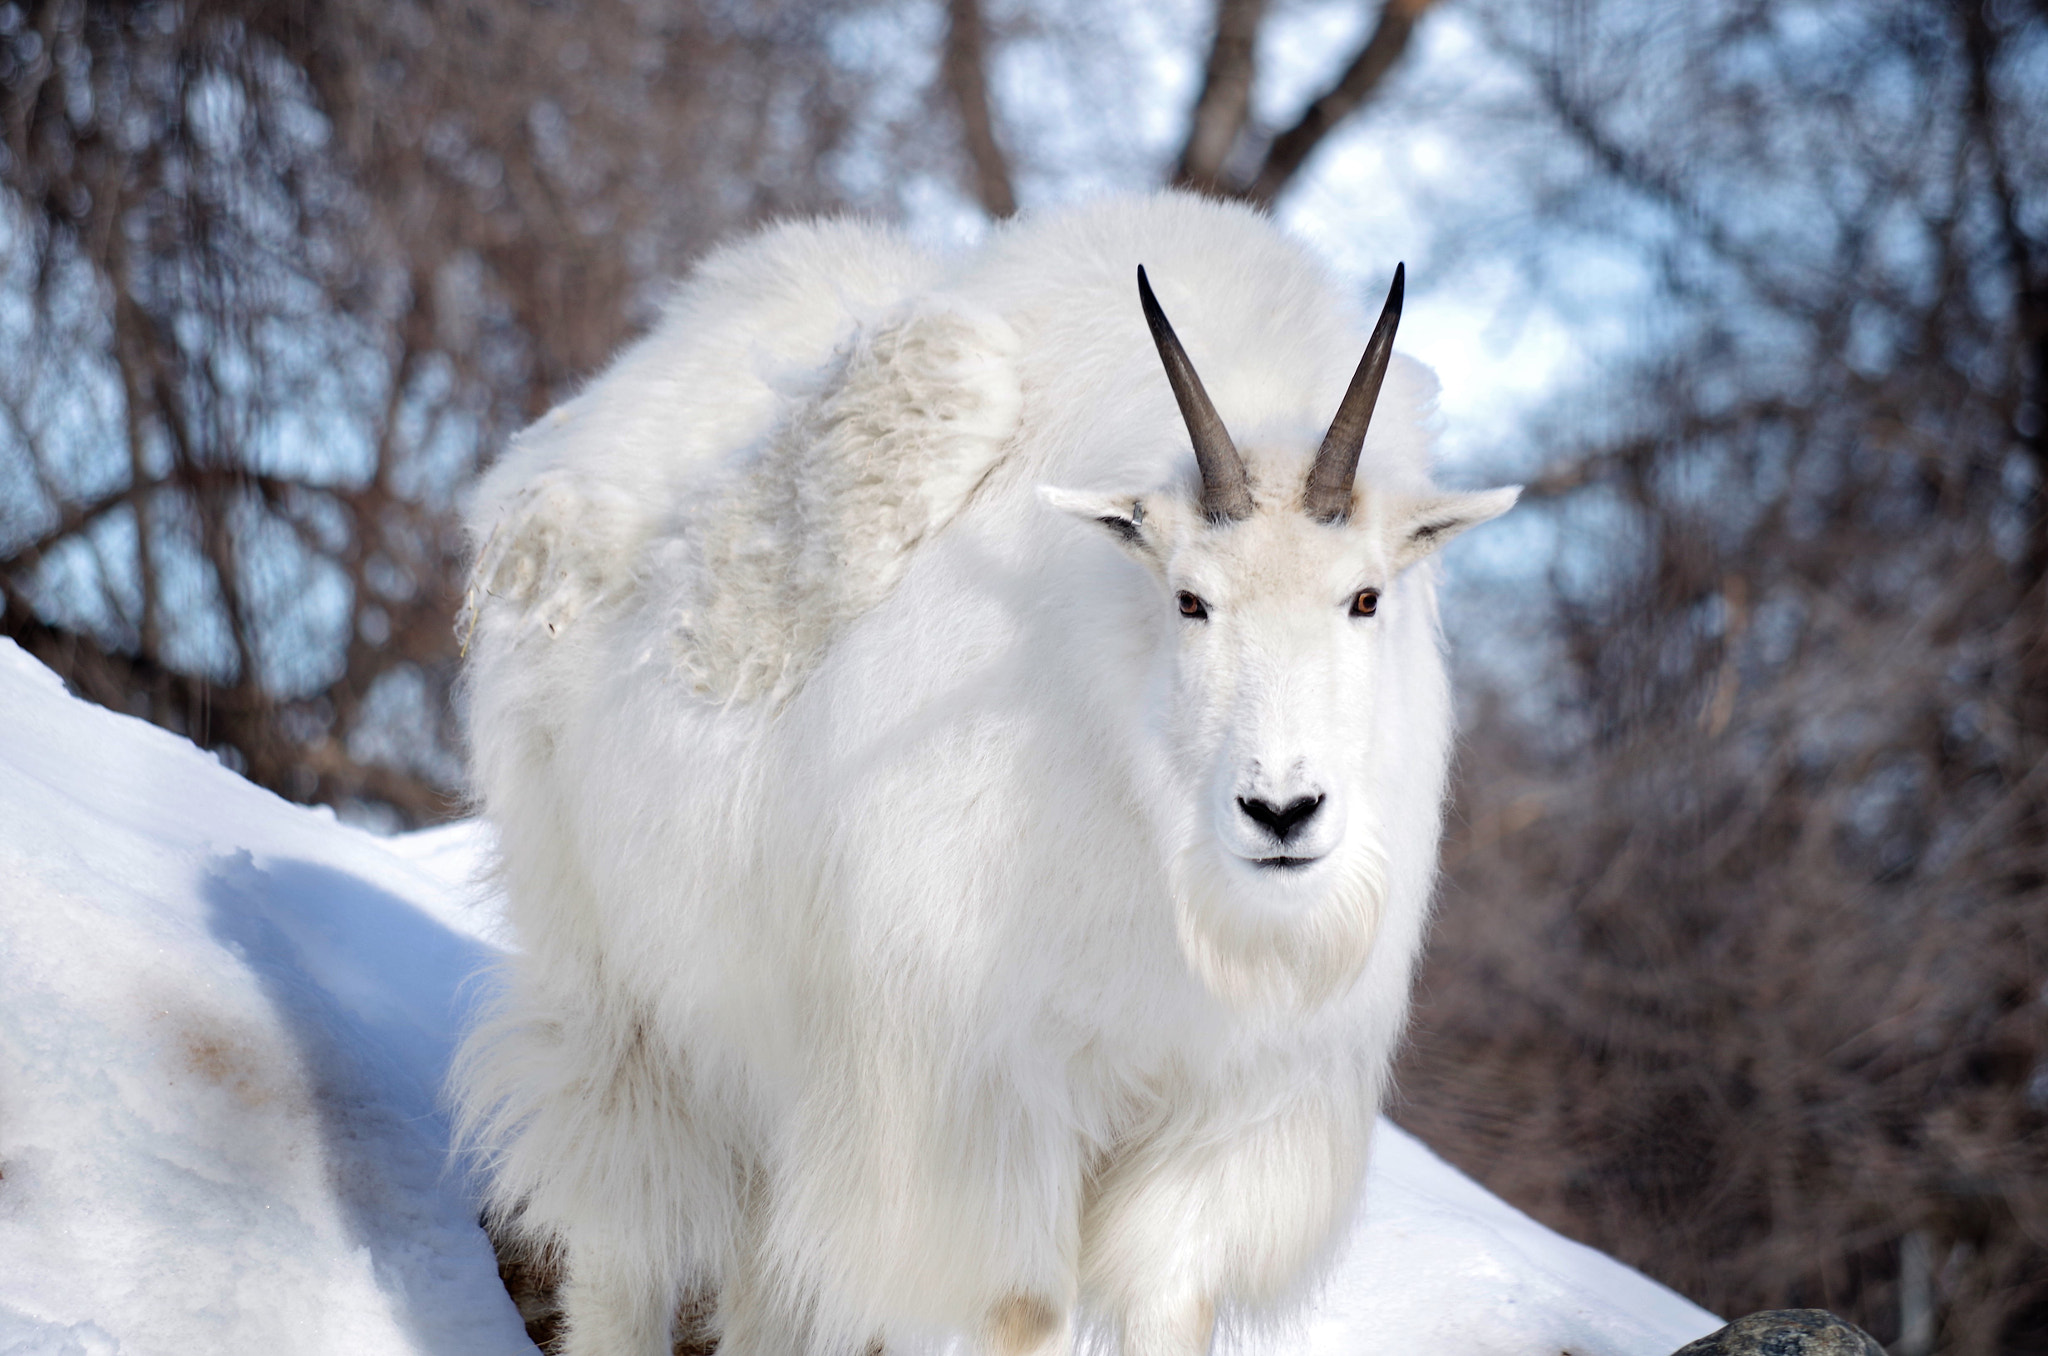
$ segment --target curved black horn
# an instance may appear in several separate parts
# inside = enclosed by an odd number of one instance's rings
[[[1203,486],[1201,508],[1211,520],[1243,519],[1252,515],[1253,505],[1245,466],[1153,292],[1142,264],[1137,272],[1140,297],[1144,313],[1193,444]]]
[[[1358,460],[1390,360],[1403,303],[1405,266],[1398,263],[1385,305],[1364,354],[1309,472],[1303,506],[1310,517],[1323,522],[1337,522],[1349,516]]]

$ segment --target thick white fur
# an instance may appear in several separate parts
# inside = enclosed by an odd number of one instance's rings
[[[1285,1313],[1353,1208],[1432,888],[1450,721],[1426,548],[1512,499],[1436,495],[1428,481],[1430,376],[1397,358],[1371,430],[1352,524],[1312,525],[1295,507],[1302,473],[1363,346],[1362,318],[1323,269],[1251,212],[1174,195],[1110,201],[1005,228],[971,258],[935,259],[881,228],[842,222],[778,227],[710,258],[680,291],[664,322],[581,395],[524,432],[480,488],[469,522],[479,554],[468,704],[477,788],[498,830],[519,951],[505,963],[499,1009],[466,1043],[455,1086],[468,1134],[487,1156],[497,1215],[567,1260],[568,1351],[653,1356],[681,1297],[711,1293],[730,1356],[828,1356],[965,1335],[1001,1354],[1061,1350],[1088,1315],[1115,1325],[1130,1356],[1199,1354],[1219,1319]],[[1189,444],[1139,311],[1132,273],[1142,261],[1252,469],[1260,514],[1215,529],[1193,512]],[[1303,872],[1249,865],[1231,798],[1283,765],[1333,798],[1315,831],[1329,856]],[[1214,621],[1191,631],[1174,603],[1191,579],[1217,596]],[[1384,594],[1372,620],[1327,620],[1365,582]],[[1139,531],[1095,523],[1144,503]]]

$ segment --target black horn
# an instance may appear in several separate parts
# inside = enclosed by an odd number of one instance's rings
[[[1380,318],[1308,475],[1303,507],[1310,517],[1326,523],[1348,518],[1359,457],[1390,360],[1403,303],[1405,264],[1398,265]]]
[[[1253,505],[1245,466],[1192,365],[1157,300],[1141,264],[1137,272],[1141,305],[1193,444],[1203,486],[1201,508],[1211,520],[1243,519],[1252,515]]]

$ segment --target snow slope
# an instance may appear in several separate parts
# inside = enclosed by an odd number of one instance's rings
[[[490,1353],[533,1351],[501,1286],[464,1177],[447,1160],[447,1124],[435,1101],[472,975],[500,938],[492,898],[478,880],[487,842],[474,824],[384,841],[272,797],[173,735],[70,699],[52,674],[0,640],[0,1356],[101,1356],[112,1353]],[[1635,1272],[1548,1231],[1485,1192],[1389,1123],[1381,1126],[1365,1216],[1319,1301],[1284,1346],[1319,1356],[1422,1350],[1449,1356],[1663,1356],[1720,1321]]]

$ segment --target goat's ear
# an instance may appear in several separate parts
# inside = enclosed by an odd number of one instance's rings
[[[1142,498],[1129,495],[1103,495],[1040,485],[1038,492],[1040,499],[1050,507],[1096,526],[1107,533],[1128,552],[1149,561],[1157,556],[1145,525],[1145,506]]]
[[[1505,513],[1515,504],[1522,490],[1519,485],[1484,491],[1432,495],[1412,501],[1391,522],[1391,548],[1396,572],[1434,552],[1456,535]]]

